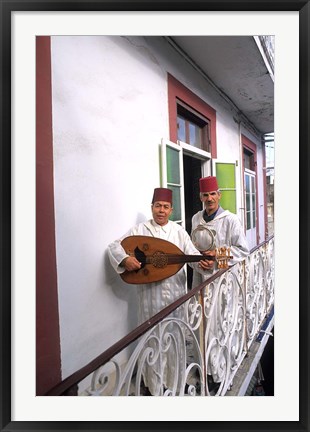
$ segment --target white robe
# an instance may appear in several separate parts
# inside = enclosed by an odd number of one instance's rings
[[[229,262],[229,265],[233,265],[237,262],[242,261],[249,253],[246,237],[243,228],[239,219],[236,215],[227,210],[224,210],[220,207],[217,215],[210,222],[206,222],[203,217],[204,210],[197,212],[192,219],[192,232],[199,225],[205,226],[209,229],[215,231],[215,248],[225,246],[230,247],[230,252],[233,257]],[[201,273],[194,272],[194,286],[196,286],[211,276],[212,274],[218,270],[216,262],[214,268],[215,269],[209,271],[205,271],[203,276]]]
[[[247,242],[241,222],[236,215],[227,210],[224,210],[220,207],[218,212],[214,219],[208,222],[204,221],[203,214],[204,210],[200,211],[193,216],[192,221],[192,232],[198,225],[202,225],[215,232],[215,248],[225,246],[230,247],[230,252],[233,257],[229,262],[230,266],[246,258],[249,253]],[[211,350],[207,368],[208,375],[212,375],[214,382],[220,382],[222,378],[218,375],[218,364],[213,365],[211,358],[218,359],[219,345],[215,345]],[[207,342],[214,341],[214,337],[221,339],[221,324],[213,317],[208,335]],[[203,275],[194,271],[193,280],[193,286],[199,285],[217,271],[218,271],[217,264],[215,263],[214,269],[209,271],[205,271]]]
[[[188,234],[181,226],[174,222],[170,221],[164,226],[160,226],[153,219],[139,224],[132,228],[124,235],[119,239],[111,243],[108,247],[109,258],[112,265],[116,272],[120,274],[126,270],[119,264],[128,256],[120,243],[126,236],[141,235],[150,236],[160,238],[168,241],[174,244],[182,250],[185,255],[200,255],[200,253],[194,246]],[[186,276],[185,265],[174,275],[161,281],[152,283],[138,285],[139,311],[139,319],[140,323],[145,321],[176,300],[186,293]],[[158,362],[149,368],[145,363],[143,369],[143,375],[145,384],[153,395],[159,394],[161,383],[167,388],[172,389],[177,369],[175,352],[171,350],[161,356],[161,363]],[[184,311],[184,304],[170,315],[185,320]],[[190,263],[191,267],[199,271],[198,263]],[[179,334],[172,331],[179,344],[181,340]],[[162,382],[157,378],[162,375]]]

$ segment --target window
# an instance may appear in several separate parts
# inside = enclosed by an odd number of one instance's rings
[[[252,170],[250,171],[255,171],[255,165],[254,156],[253,152],[249,151],[248,149],[244,148],[244,155],[243,153],[244,161],[244,168],[247,169]]]
[[[177,103],[177,139],[181,141],[191,145],[197,148],[210,152],[211,150],[210,146],[210,142],[209,121],[188,107],[187,107],[179,101]]]
[[[170,142],[177,143],[178,140],[193,146],[198,150],[202,150],[211,153],[212,158],[217,158],[216,141],[216,111],[203,100],[178,81],[168,73],[168,100],[169,116]]]
[[[167,145],[166,149],[167,167],[167,187],[173,191],[173,212],[170,218],[174,221],[179,221],[182,219],[181,214],[181,209],[180,190],[181,186],[180,169],[179,151]]]
[[[199,193],[194,194],[195,188],[199,188],[198,178],[202,175],[211,172],[211,157],[216,158],[216,111],[168,73],[168,101],[169,123],[169,140],[162,139],[161,164],[161,185],[173,189],[173,202],[174,210],[171,219],[180,224],[185,228],[190,226],[192,214],[196,204],[201,208]],[[192,170],[190,174],[184,172],[184,167]],[[194,178],[196,185],[192,184]]]
[[[252,248],[258,243],[258,233],[257,229],[259,225],[257,207],[258,209],[256,181],[257,150],[256,145],[250,140],[246,136],[242,135],[243,153],[244,186],[245,212],[246,231],[246,235],[249,247]]]
[[[170,219],[184,226],[185,217],[184,213],[183,178],[183,167],[182,150],[181,146],[175,144],[167,141],[162,141],[161,156],[162,164],[161,168],[162,176],[162,185],[171,189],[173,194],[173,212]]]
[[[245,173],[245,184],[246,186],[245,191],[246,195],[246,199],[247,229],[254,228],[255,228],[256,224],[256,195],[255,182],[255,178],[252,174]]]

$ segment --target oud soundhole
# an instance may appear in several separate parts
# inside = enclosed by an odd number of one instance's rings
[[[144,267],[143,272],[144,276],[147,276],[149,274],[149,270],[145,268]]]
[[[143,251],[147,251],[149,249],[149,245],[146,243],[144,243],[142,247]]]
[[[168,262],[168,258],[166,254],[160,251],[156,251],[150,258],[151,263],[154,267],[158,268],[162,268],[167,266]]]

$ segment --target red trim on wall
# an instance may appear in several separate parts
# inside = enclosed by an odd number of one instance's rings
[[[177,143],[177,98],[199,113],[210,121],[211,147],[211,158],[217,158],[216,133],[216,111],[200,98],[177,80],[172,75],[168,74],[168,103],[169,119],[170,141]]]
[[[257,148],[256,144],[255,144],[245,136],[242,133],[241,138],[242,136],[242,142],[243,146],[248,148],[254,155],[254,159],[255,165],[257,162]]]
[[[55,239],[53,167],[52,113],[51,76],[51,60],[50,37],[36,37],[36,395],[42,395],[61,380],[60,338],[59,325],[57,281]]]
[[[254,158],[255,174],[256,174],[255,183],[256,191],[258,191],[257,178],[257,148],[256,144],[255,144],[245,136],[241,135],[242,142],[243,148],[248,148],[253,154]],[[259,216],[258,197],[258,193],[256,193],[256,213],[257,217],[256,226],[256,232],[257,244],[261,243],[260,242],[259,235]],[[244,162],[243,164],[243,173],[244,171]],[[245,184],[244,186],[244,192],[245,190]]]

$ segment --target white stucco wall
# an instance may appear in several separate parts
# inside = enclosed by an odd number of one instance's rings
[[[218,160],[232,162],[239,160],[239,126],[232,118],[231,111],[224,101],[204,79],[161,38],[126,37],[52,37],[52,80],[56,245],[61,341],[62,374],[64,378],[84,365],[125,335],[136,326],[136,302],[135,287],[124,284],[110,266],[106,252],[107,245],[125,232],[133,225],[151,217],[150,204],[154,187],[160,186],[159,156],[160,139],[169,137],[167,79],[167,71],[203,99],[217,111],[217,132]],[[240,163],[237,174],[237,187],[241,190]]]

